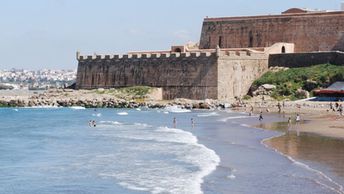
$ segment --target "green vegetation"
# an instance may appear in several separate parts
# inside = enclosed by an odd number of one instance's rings
[[[243,100],[248,100],[252,98],[250,95],[245,95],[244,97],[243,95]]]
[[[95,93],[100,94],[107,94],[116,96],[120,97],[121,96],[131,96],[131,97],[136,99],[145,98],[146,95],[150,93],[151,87],[145,86],[134,86],[132,87],[127,87],[115,89],[111,89],[95,90]]]
[[[339,66],[328,64],[322,64],[309,67],[295,68],[284,70],[277,72],[268,72],[259,79],[253,83],[252,90],[256,89],[260,86],[264,84],[272,84],[276,86],[276,89],[273,90],[271,96],[279,100],[284,98],[288,98],[292,100],[303,98],[297,91],[298,89],[302,89],[310,92],[317,88],[322,88],[327,87],[334,82],[344,80],[344,66]]]
[[[134,86],[132,87],[127,87],[118,89],[120,92],[125,93],[126,93],[135,97],[136,98],[142,98],[150,92],[151,88],[152,87],[144,86]]]

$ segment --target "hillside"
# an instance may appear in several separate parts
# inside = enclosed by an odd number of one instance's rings
[[[270,71],[265,74],[259,79],[254,82],[251,88],[251,92],[255,90],[260,86],[264,84],[271,84],[277,87],[271,91],[271,96],[278,100],[283,99],[292,99],[290,100],[300,99],[305,97],[304,95],[300,95],[300,89],[305,90],[311,93],[314,89],[327,87],[334,82],[344,80],[344,66],[339,66],[328,64],[323,64],[321,65],[316,65],[311,67],[293,68],[288,69],[275,72]]]

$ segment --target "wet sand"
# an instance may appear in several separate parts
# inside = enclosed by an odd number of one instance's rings
[[[284,133],[283,135],[263,141],[264,144],[276,150],[297,160],[305,162],[322,171],[330,172],[331,177],[342,177],[338,179],[343,179],[344,175],[344,141],[341,136],[336,138],[328,137],[330,133],[336,135],[342,133],[342,131],[336,131],[329,133],[328,132],[324,133],[326,136],[319,135],[325,130],[329,130],[329,126],[338,124],[342,121],[332,123],[326,122],[322,122],[318,120],[312,120],[310,121],[305,121],[297,127],[295,125],[291,126],[286,122],[278,122],[261,124],[256,126],[257,127],[269,130],[276,130]],[[316,128],[320,127],[320,131]]]
[[[290,117],[292,121],[292,125],[289,130],[294,130],[296,114],[300,115],[302,123],[298,128],[299,132],[305,132],[338,139],[344,139],[344,116],[339,115],[339,112],[333,111],[330,108],[329,102],[316,102],[306,101],[304,102],[286,102],[284,107],[281,108],[281,112],[278,114],[277,102],[266,102],[263,106],[256,104],[258,103],[244,105],[246,107],[240,107],[235,110],[242,112],[249,112],[252,104],[254,109],[254,113],[258,115],[261,110],[263,113],[263,115],[276,115],[280,117],[283,121],[287,122],[289,117]],[[343,101],[338,103],[344,106]]]
[[[252,106],[256,115],[263,111],[264,117],[275,117],[280,121],[266,122],[252,126],[259,128],[282,132],[282,135],[264,140],[263,143],[269,147],[283,154],[308,165],[312,168],[319,170],[320,173],[324,172],[336,182],[340,188],[344,183],[343,179],[344,177],[344,116],[341,116],[339,112],[331,110],[330,106],[330,102],[312,102],[308,101],[300,102],[286,102],[279,113],[276,100],[260,104],[258,103],[247,104],[243,107],[236,108],[238,111],[249,112]],[[296,125],[295,118],[298,113],[301,117],[301,123]],[[292,122],[288,125],[288,117]],[[335,107],[335,101],[331,104]],[[338,103],[343,105],[343,101]]]

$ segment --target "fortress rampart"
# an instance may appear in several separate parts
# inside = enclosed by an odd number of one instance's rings
[[[105,55],[83,56],[78,57],[79,61],[76,88],[81,89],[106,88],[113,88],[133,86],[145,86],[158,87],[163,89],[163,99],[181,98],[200,99],[231,99],[236,96],[242,96],[246,94],[250,86],[252,80],[266,71],[268,56],[263,53],[252,53],[245,51],[218,51],[216,52],[204,52],[160,54],[142,54],[118,55]]]
[[[218,45],[222,48],[239,48],[262,47],[269,47],[277,42],[287,42],[295,44],[295,52],[303,52],[324,51],[339,50],[344,51],[344,12],[339,11],[337,12],[300,13],[260,16],[236,17],[214,18],[205,18],[203,24],[200,42],[200,48],[205,49],[214,48]]]
[[[299,53],[277,54],[270,55],[269,58],[269,67],[277,66],[284,67],[290,67],[288,68],[297,67],[306,67],[314,65],[323,64],[344,65],[344,52],[336,51],[333,51],[329,52],[321,52]]]
[[[171,50],[161,51],[131,52],[125,55],[97,55],[83,56],[77,55],[78,67],[76,89],[116,88],[132,86],[148,86],[162,88],[163,98],[168,99],[180,98],[199,99],[212,99],[229,100],[246,95],[253,81],[258,78],[267,71],[269,66],[276,66],[297,67],[325,63],[343,64],[344,58],[343,53],[337,51],[344,51],[344,12],[317,12],[293,8],[280,15],[215,18],[206,18],[203,23],[200,44],[176,46],[172,46]]]

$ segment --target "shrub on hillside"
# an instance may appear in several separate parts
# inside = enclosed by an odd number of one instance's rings
[[[264,84],[271,84],[276,86],[271,96],[275,98],[282,99],[280,98],[299,99],[304,97],[296,92],[299,88],[310,92],[317,88],[323,88],[327,87],[334,82],[344,80],[344,66],[339,66],[328,64],[322,64],[309,67],[293,68],[281,71],[275,72],[268,72],[261,77],[253,83],[252,88],[257,88]]]

